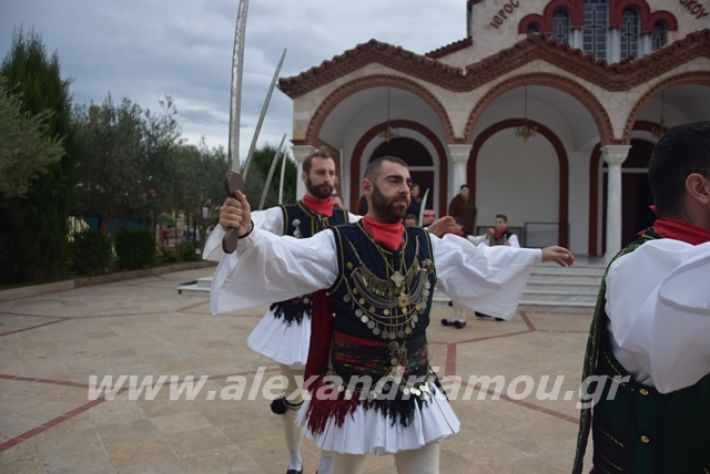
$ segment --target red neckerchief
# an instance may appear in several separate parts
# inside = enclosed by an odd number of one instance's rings
[[[312,196],[308,194],[305,194],[302,201],[306,208],[315,213],[319,215],[328,217],[332,217],[333,213],[333,198],[329,197],[325,199],[319,199]]]
[[[688,223],[673,219],[664,217],[656,219],[653,225],[653,229],[655,233],[664,238],[669,238],[686,242],[692,245],[698,245],[710,241],[710,230],[695,226]]]
[[[401,244],[404,231],[404,227],[402,221],[395,223],[385,223],[379,222],[368,216],[364,216],[361,221],[365,230],[373,239],[377,243],[389,250],[394,251],[398,250]]]
[[[507,232],[507,228],[502,231],[496,231],[494,232],[494,236],[496,240],[500,240],[506,233]]]

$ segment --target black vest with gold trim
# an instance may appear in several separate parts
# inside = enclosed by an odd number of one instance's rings
[[[345,210],[333,207],[333,214],[330,218],[313,213],[300,201],[295,204],[278,206],[282,209],[284,227],[283,234],[299,238],[308,238],[320,231],[335,225],[348,223],[348,214]],[[276,318],[283,318],[287,325],[294,323],[301,324],[304,317],[310,319],[312,315],[312,302],[309,294],[289,300],[273,303],[270,308]]]
[[[582,412],[576,458],[573,473],[581,473],[588,431],[591,425],[593,441],[593,458],[594,472],[671,474],[676,473],[710,473],[710,374],[692,386],[663,395],[652,387],[645,386],[633,380],[633,376],[617,361],[613,354],[608,327],[609,320],[605,310],[606,279],[605,275],[600,291],[585,358],[584,378],[591,375],[606,377],[607,381],[596,405],[589,411]],[[659,237],[651,230],[647,230],[639,239],[621,252],[619,256],[632,252],[645,242]],[[627,377],[627,382],[615,383],[608,380]],[[610,390],[617,391],[611,399],[607,400]]]
[[[430,239],[427,233],[420,228],[406,227],[400,249],[392,252],[375,243],[363,228],[361,223],[338,226],[333,228],[337,252],[339,275],[328,293],[329,309],[333,318],[331,342],[326,376],[312,388],[315,395],[311,402],[308,415],[310,430],[320,433],[332,416],[339,425],[358,406],[379,411],[393,421],[407,426],[412,420],[417,406],[421,407],[438,384],[429,364],[426,333],[436,277]],[[317,395],[318,390],[330,388],[338,394],[335,398],[323,399]],[[337,382],[328,381],[329,377]]]

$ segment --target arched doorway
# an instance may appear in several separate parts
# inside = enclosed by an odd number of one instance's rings
[[[535,127],[539,134],[525,142],[515,136],[515,130],[523,124],[522,119],[508,119],[491,125],[479,134],[473,144],[467,167],[467,177],[478,210],[476,226],[489,225],[497,212],[507,214],[509,223],[514,226],[523,226],[529,223],[534,225],[536,235],[525,236],[532,246],[543,246],[552,244],[569,245],[569,224],[568,217],[569,195],[569,160],[565,149],[557,134],[541,123],[529,119],[528,124]]]

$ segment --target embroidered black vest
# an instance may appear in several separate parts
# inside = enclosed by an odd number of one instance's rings
[[[692,386],[663,395],[655,389],[638,383],[614,357],[608,329],[609,320],[605,311],[606,274],[600,290],[585,357],[583,380],[592,375],[607,377],[611,379],[628,376],[628,382],[615,383],[607,381],[598,402],[591,410],[585,409],[581,413],[576,457],[573,473],[580,473],[590,427],[592,432],[594,448],[593,453],[594,472],[634,473],[710,473],[710,435],[707,430],[710,425],[710,374]],[[638,240],[622,250],[616,258],[636,250],[641,244],[659,237],[649,229]],[[610,390],[617,390],[612,400],[606,400]]]
[[[508,241],[512,235],[511,231],[506,231],[500,239],[496,239],[494,235],[489,236],[489,246],[508,245]]]
[[[313,213],[304,206],[302,202],[294,204],[279,206],[283,212],[284,234],[300,238],[310,237],[322,230],[334,225],[348,223],[348,212],[338,208],[333,208],[333,214],[330,218]],[[276,318],[283,318],[287,325],[294,323],[301,324],[304,317],[310,319],[312,315],[312,303],[310,294],[289,300],[273,303],[270,307]]]
[[[398,251],[391,252],[376,244],[364,230],[361,223],[333,227],[338,259],[339,276],[328,292],[332,322],[332,336],[327,373],[323,383],[313,387],[314,396],[309,409],[309,427],[315,432],[323,431],[328,418],[335,416],[338,424],[360,404],[366,409],[373,408],[405,426],[411,422],[416,406],[426,403],[427,397],[438,383],[430,367],[427,349],[426,333],[436,277],[430,239],[423,229],[412,227],[405,228],[403,244]],[[334,390],[335,397],[319,397],[319,388]],[[328,377],[336,381],[329,384]]]

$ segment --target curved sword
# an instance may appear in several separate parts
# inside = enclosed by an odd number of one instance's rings
[[[275,154],[270,167],[262,192],[259,204],[258,210],[262,210],[264,206],[267,195],[272,181],[276,166],[283,154],[283,147],[286,137],[285,132],[278,148],[275,152]]]
[[[250,165],[256,146],[257,140],[259,136],[262,125],[277,81],[284,61],[287,50],[285,48],[279,61],[263,104],[262,108],[247,155],[243,171],[244,180],[246,180],[249,170]]]
[[[240,111],[244,49],[246,24],[248,5],[248,0],[240,0],[237,16],[232,61],[230,96],[230,109],[228,155],[231,163],[231,168],[227,173],[224,183],[227,194],[232,197],[235,192],[244,190],[244,181],[240,173],[239,144],[240,120]],[[222,247],[225,253],[232,253],[236,248],[238,237],[238,229],[228,228],[222,242]]]

